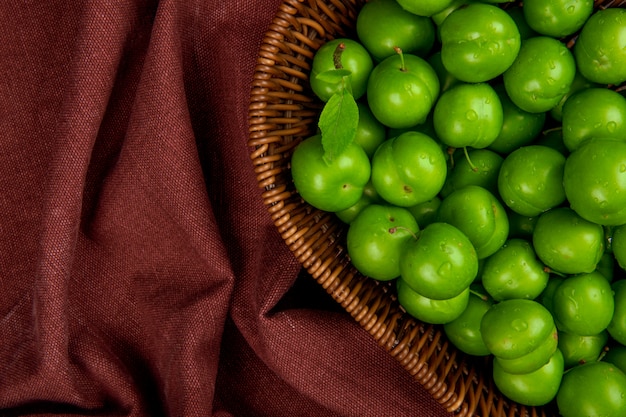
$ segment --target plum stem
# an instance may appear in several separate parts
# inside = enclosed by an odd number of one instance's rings
[[[340,42],[335,49],[333,53],[333,61],[335,69],[343,69],[343,66],[341,61],[341,57],[346,47],[344,42]]]
[[[597,359],[597,363],[598,362],[602,361],[609,351],[611,349],[607,346],[605,346],[600,353]]]
[[[451,168],[454,168],[455,164],[454,154],[456,150],[456,148],[452,147],[448,147],[446,151],[450,159],[450,164]]]
[[[403,230],[407,232],[416,240],[418,239],[418,237],[416,233],[412,230],[406,227],[402,226],[396,226],[392,227],[388,230],[390,234],[394,234],[395,233],[399,230]]]
[[[406,68],[405,63],[404,56],[401,48],[397,46],[394,46],[394,51],[400,56],[401,64],[400,70],[403,72],[406,72]]]
[[[467,147],[463,147],[463,151],[466,159],[467,160],[470,167],[473,172],[477,172],[478,170],[478,168],[472,162],[468,152]]]
[[[554,270],[547,266],[544,266],[543,270],[548,273],[551,274],[553,274],[563,278],[567,277],[565,276],[567,275]]]
[[[482,300],[484,301],[488,301],[489,299],[488,295],[483,293],[481,293],[475,290],[470,288],[470,293],[473,294],[478,297]]]

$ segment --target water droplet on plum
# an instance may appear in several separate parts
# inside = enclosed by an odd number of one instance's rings
[[[467,120],[474,121],[478,119],[478,114],[473,110],[471,109],[466,112],[466,116],[465,114]]]
[[[614,133],[617,127],[617,126],[616,122],[612,121],[611,120],[608,124],[607,122],[607,129],[610,133]]]
[[[528,326],[527,322],[521,319],[514,319],[511,324],[514,330],[515,330],[519,332],[523,332],[523,331],[527,330]]]

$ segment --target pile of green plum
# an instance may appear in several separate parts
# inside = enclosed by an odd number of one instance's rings
[[[311,65],[310,88],[323,104],[318,133],[301,141],[292,154],[291,171],[296,190],[311,206],[333,213],[347,225],[346,246],[353,265],[365,276],[394,283],[399,304],[417,320],[442,326],[451,343],[466,354],[493,357],[493,380],[500,391],[513,401],[530,406],[542,406],[555,400],[562,416],[626,416],[626,101],[619,88],[626,80],[626,9],[594,7],[593,0],[525,0],[523,4],[498,1],[434,0],[368,0],[359,11],[354,36],[330,40],[317,50]]]

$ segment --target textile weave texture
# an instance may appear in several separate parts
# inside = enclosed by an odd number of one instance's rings
[[[448,416],[434,399],[303,271],[278,234],[264,206],[249,157],[247,114],[250,85],[260,41],[281,1],[277,0],[121,0],[0,2],[0,251],[0,416],[287,416]]]

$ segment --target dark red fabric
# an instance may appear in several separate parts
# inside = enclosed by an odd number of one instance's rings
[[[439,417],[449,415],[380,347],[303,272],[278,235],[262,203],[252,169],[247,144],[247,106],[256,52],[280,0],[49,0],[0,3],[0,355],[0,416],[69,415],[128,416],[405,416]]]

